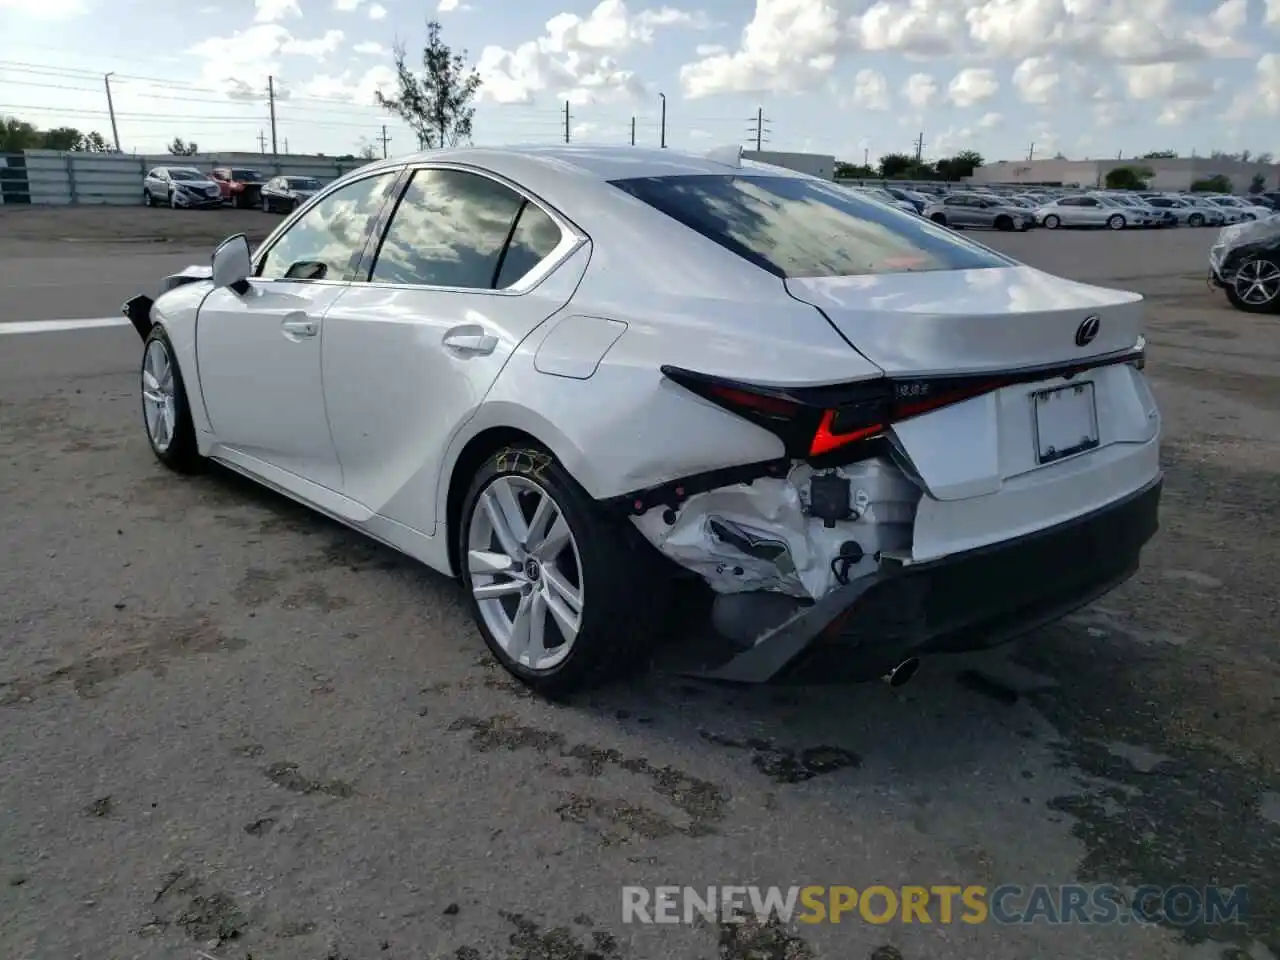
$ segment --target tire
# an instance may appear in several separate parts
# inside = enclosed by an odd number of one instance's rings
[[[942,226],[946,226],[948,225],[946,216],[941,213],[934,213],[930,218],[931,221]]]
[[[264,194],[261,198],[261,208],[263,213],[271,213],[272,211],[269,199]]]
[[[1046,229],[1055,230],[1061,226],[1061,219],[1056,215],[1049,214],[1044,219],[1043,224]]]
[[[994,225],[997,230],[1008,232],[1014,230],[1014,225],[1012,219],[1007,216],[1001,215],[994,220]]]
[[[1198,228],[1205,225],[1205,219],[1203,215],[1198,213],[1194,213],[1189,216],[1188,221],[1189,226]]]
[[[168,205],[170,209],[177,209],[176,195],[176,191],[170,189],[168,197]]]
[[[1237,269],[1235,277],[1224,288],[1230,304],[1241,311],[1254,314],[1280,314],[1280,254],[1247,260]]]
[[[1121,230],[1125,228],[1126,224],[1124,216],[1119,214],[1114,214],[1106,222],[1107,228],[1113,230]]]
[[[473,618],[493,656],[517,679],[540,695],[557,700],[621,675],[634,667],[650,647],[658,617],[665,611],[670,579],[660,565],[661,558],[626,521],[605,515],[548,451],[530,443],[502,449],[484,461],[468,488],[456,533],[460,571]],[[533,534],[561,531],[559,548],[526,551],[508,522],[505,531],[496,530],[492,519],[500,501],[520,510],[520,522],[528,523],[544,499],[551,510]],[[541,655],[534,663],[530,646],[523,650],[511,631],[521,613],[540,621],[544,634]],[[568,641],[546,598],[577,620],[577,632]],[[480,552],[489,562],[473,560]],[[579,604],[574,617],[573,593]],[[509,566],[498,558],[512,558]]]
[[[196,473],[203,467],[205,460],[199,453],[183,380],[172,345],[163,327],[155,325],[145,340],[140,376],[142,399],[143,426],[153,453],[162,464],[177,473]],[[166,381],[161,374],[160,360],[168,367],[169,375]]]
[[[148,208],[153,208],[155,205],[154,200],[148,188],[143,190],[143,205]]]

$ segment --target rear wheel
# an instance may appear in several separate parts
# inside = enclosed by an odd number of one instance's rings
[[[1000,215],[994,222],[994,226],[1001,231],[1011,231],[1015,228],[1011,217],[1004,215]]]
[[[170,188],[168,196],[168,206],[172,209],[177,209],[176,192],[173,188]]]
[[[1059,217],[1051,214],[1045,217],[1043,223],[1046,228],[1051,230],[1058,229],[1061,225],[1061,221]]]
[[[465,498],[457,535],[462,579],[469,595],[472,614],[489,649],[509,673],[545,697],[562,697],[594,685],[628,670],[649,650],[656,614],[662,614],[668,579],[658,565],[659,558],[624,521],[605,515],[549,452],[531,444],[506,448],[484,461]]]
[[[1240,266],[1232,280],[1225,288],[1227,296],[1232,305],[1245,312],[1263,314],[1280,313],[1280,263],[1276,259],[1259,257],[1245,262]]]
[[[149,208],[154,207],[154,201],[149,189],[144,188],[143,195],[143,205]]]
[[[145,341],[141,377],[141,389],[144,425],[154,455],[167,467],[181,473],[196,472],[204,463],[199,453],[184,384],[172,346],[163,327],[157,325],[152,328]]]
[[[1188,224],[1193,227],[1202,227],[1205,223],[1205,219],[1203,215],[1198,213],[1192,213],[1188,219]]]
[[[1126,224],[1125,218],[1119,214],[1114,214],[1106,222],[1107,227],[1112,230],[1123,230]]]
[[[261,199],[261,207],[263,213],[271,213],[271,206],[267,196],[263,195]]]
[[[934,213],[930,218],[932,222],[943,226],[947,226],[947,219],[945,215],[941,213]]]

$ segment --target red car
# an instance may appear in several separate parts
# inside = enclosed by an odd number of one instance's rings
[[[223,200],[237,208],[258,206],[261,189],[266,179],[260,171],[251,168],[229,167],[221,167],[212,169],[210,176],[220,187]]]

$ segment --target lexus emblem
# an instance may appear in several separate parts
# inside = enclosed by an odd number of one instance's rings
[[[1077,329],[1074,339],[1077,346],[1083,347],[1088,345],[1097,337],[1100,327],[1100,318],[1096,315],[1090,315],[1084,319]]]

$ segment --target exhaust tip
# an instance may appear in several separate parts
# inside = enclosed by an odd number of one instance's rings
[[[899,687],[910,681],[916,673],[920,664],[919,657],[910,657],[903,661],[883,676],[883,680],[891,687]]]

